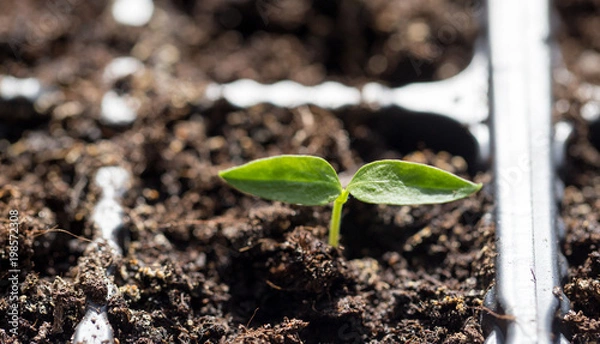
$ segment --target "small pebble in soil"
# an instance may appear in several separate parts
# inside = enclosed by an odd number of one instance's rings
[[[34,78],[17,78],[10,76],[3,76],[0,80],[0,96],[6,100],[22,97],[27,99],[33,103],[42,93],[42,87],[39,81]]]
[[[123,57],[119,57],[112,60],[105,68],[103,74],[103,79],[108,85],[120,79],[128,76],[133,74],[142,69],[144,66],[142,62],[135,58],[127,56]]]
[[[108,91],[102,99],[100,119],[105,125],[122,126],[130,124],[137,118],[137,111],[139,104],[135,100],[127,96],[120,97],[115,91]]]
[[[114,18],[118,23],[131,26],[145,26],[150,20],[154,11],[154,5],[152,0],[115,0],[115,1],[112,7],[112,14]]]

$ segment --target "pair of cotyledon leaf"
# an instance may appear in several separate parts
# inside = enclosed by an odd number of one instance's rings
[[[440,169],[427,165],[397,160],[381,160],[364,165],[358,170],[344,190],[335,170],[328,162],[319,157],[298,155],[283,155],[253,161],[241,166],[222,171],[218,174],[231,185],[241,191],[271,200],[303,205],[325,205],[335,200],[345,191],[359,200],[368,203],[398,205],[409,205],[443,203],[463,198],[481,189],[481,184],[475,184]]]
[[[333,202],[333,207],[329,235],[329,242],[333,247],[338,247],[342,205],[347,201],[349,194],[366,203],[397,205],[411,205],[443,203],[463,198],[479,190],[482,185],[472,183],[450,173],[431,166],[397,160],[381,160],[364,165],[356,173],[348,185],[344,189],[335,170],[327,161],[319,157],[298,155],[283,155],[253,161],[241,166],[222,171],[218,174],[232,186],[243,192],[258,196],[266,199],[301,205],[323,205]]]

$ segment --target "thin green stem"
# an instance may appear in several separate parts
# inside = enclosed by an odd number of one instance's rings
[[[339,244],[339,237],[341,221],[342,210],[343,206],[346,202],[349,194],[347,190],[343,189],[341,194],[337,197],[334,203],[333,207],[329,233],[329,244],[334,247],[337,247]]]

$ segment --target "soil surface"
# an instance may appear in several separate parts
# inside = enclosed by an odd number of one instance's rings
[[[108,300],[108,318],[120,343],[405,343],[484,343],[479,321],[483,298],[494,277],[494,227],[489,215],[492,205],[488,174],[474,172],[472,151],[453,145],[452,136],[429,138],[412,133],[410,144],[390,137],[389,125],[373,119],[373,111],[357,108],[333,112],[311,106],[287,110],[264,105],[239,110],[221,102],[202,106],[198,101],[207,83],[250,78],[263,82],[291,79],[309,85],[332,79],[356,85],[375,80],[394,85],[450,77],[468,64],[478,27],[471,14],[481,11],[479,2],[442,0],[420,1],[216,1],[158,0],[152,21],[144,28],[125,27],[113,21],[107,1],[60,0],[53,2],[27,0],[12,4],[0,2],[0,75],[38,78],[47,90],[61,91],[33,104],[21,99],[0,102],[0,180],[0,260],[3,267],[9,264],[10,211],[18,211],[19,317],[18,337],[7,331],[11,285],[5,272],[0,276],[0,342],[54,343],[69,341],[84,312],[86,300],[102,300],[109,287],[102,277],[111,263],[115,268],[111,277],[119,292]],[[361,164],[380,158],[399,158],[431,164],[486,184],[482,191],[468,199],[444,205],[413,207],[374,206],[349,200],[343,214],[341,249],[326,245],[330,207],[299,207],[264,201],[235,192],[217,177],[217,171],[257,158],[283,153],[321,155],[344,175],[351,175]],[[133,177],[123,200],[127,241],[123,257],[109,257],[89,243],[98,233],[91,216],[101,193],[93,181],[100,166],[122,165]],[[136,97],[139,115],[132,125],[112,128],[99,120],[100,99],[109,89]],[[128,77],[106,81],[103,67],[118,56],[133,56],[143,62],[145,69]]]
[[[587,121],[582,114],[588,112],[594,100],[589,91],[600,86],[600,33],[597,29],[600,24],[600,3],[596,1],[577,1],[561,0],[556,3],[563,22],[560,38],[561,50],[567,67],[571,74],[562,71],[557,74],[557,91],[558,99],[556,108],[560,118],[568,121],[574,125],[573,139],[568,149],[567,169],[564,171],[566,186],[562,203],[562,216],[566,230],[566,237],[563,248],[570,266],[568,279],[564,288],[566,296],[571,300],[572,311],[564,317],[565,328],[573,343],[590,343],[600,341],[600,256],[599,252],[600,234],[600,121]],[[596,94],[595,103],[599,100]]]
[[[124,258],[118,261],[114,280],[120,291],[109,303],[109,319],[121,343],[148,342],[339,342],[484,342],[478,320],[483,296],[493,277],[493,226],[487,214],[492,200],[487,188],[472,198],[450,204],[419,207],[393,207],[366,205],[351,199],[345,208],[342,229],[342,248],[336,250],[325,243],[330,207],[300,207],[268,202],[240,194],[223,184],[216,175],[218,170],[247,160],[282,153],[318,154],[331,161],[338,171],[354,171],[363,161],[350,144],[349,132],[367,129],[347,126],[329,111],[310,107],[289,110],[260,106],[238,111],[222,104],[198,114],[181,114],[167,110],[101,140],[86,142],[63,130],[57,136],[47,130],[27,131],[21,139],[9,145],[2,161],[1,211],[18,210],[21,223],[19,253],[22,313],[19,339],[24,342],[58,342],[68,340],[81,317],[86,299],[106,291],[93,271],[90,265],[99,264],[98,252],[85,251],[87,240],[51,230],[58,227],[78,236],[93,237],[94,226],[89,219],[100,191],[90,182],[100,165],[124,165],[135,177],[123,201],[131,240]],[[426,162],[464,175],[467,166],[463,158],[423,151],[403,156],[408,160]],[[401,153],[380,147],[381,151],[401,158]],[[0,309],[6,313],[8,300],[2,299]],[[489,182],[489,176],[479,175],[475,180]],[[16,340],[3,332],[5,342]],[[61,124],[51,119],[49,126]]]
[[[146,28],[132,28],[115,24],[107,1],[97,1],[91,6],[81,0],[59,0],[54,3],[36,0],[23,0],[16,6],[7,2],[0,4],[0,56],[3,60],[0,73],[16,76],[35,75],[68,82],[80,75],[100,70],[112,56],[129,55],[174,74],[180,82],[205,79],[222,83],[244,78],[250,78],[267,83],[288,78],[308,85],[338,79],[350,84],[360,84],[371,79],[393,84],[402,84],[419,80],[443,79],[456,74],[470,62],[478,25],[475,16],[484,12],[480,2],[469,0],[388,1],[344,0],[319,1],[315,0],[253,0],[223,1],[157,0],[153,20]]]
[[[455,135],[427,137],[412,126],[402,138],[389,128],[406,128],[412,117],[358,108],[335,111],[306,106],[288,110],[262,105],[240,110],[223,103],[201,104],[197,102],[208,82],[228,82],[247,77],[266,83],[289,79],[311,86],[332,79],[354,86],[377,80],[390,86],[454,76],[469,63],[478,26],[474,16],[482,12],[480,1],[457,0],[363,1],[258,0],[222,1],[157,0],[153,20],[143,28],[126,27],[113,21],[108,1],[59,0],[53,1],[26,0],[0,3],[0,75],[37,78],[50,92],[48,98],[33,104],[24,99],[0,100],[0,237],[0,343],[52,343],[69,341],[84,312],[86,300],[103,298],[108,288],[103,279],[108,259],[89,244],[98,230],[90,218],[101,193],[92,180],[101,166],[120,165],[134,176],[123,200],[127,241],[124,256],[115,258],[112,279],[120,291],[108,301],[108,317],[120,343],[363,343],[483,343],[484,337],[479,324],[484,293],[493,282],[494,230],[491,219],[492,199],[489,186],[469,199],[445,205],[417,207],[373,206],[350,200],[344,211],[341,249],[326,245],[330,207],[299,207],[263,201],[233,191],[218,178],[216,171],[254,159],[284,153],[318,155],[327,158],[342,175],[350,175],[363,163],[386,157],[426,162],[488,184],[491,176],[477,172],[471,142],[457,142]],[[570,73],[557,75],[557,117],[575,124],[575,136],[569,147],[562,212],[566,233],[563,249],[571,268],[564,289],[574,309],[562,319],[565,331],[574,344],[600,340],[600,225],[600,123],[583,120],[581,111],[587,103],[585,83],[600,85],[600,4],[595,0],[559,0],[555,3],[565,24],[558,35],[564,60]],[[138,118],[131,126],[111,127],[98,120],[101,98],[109,89],[134,96],[139,103]],[[8,333],[11,283],[4,267],[9,266],[10,214],[19,213],[19,336]],[[146,68],[133,76],[106,81],[104,67],[118,56],[136,56]]]

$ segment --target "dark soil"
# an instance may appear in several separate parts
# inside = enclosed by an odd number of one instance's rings
[[[85,299],[95,292],[80,277],[94,261],[94,253],[83,254],[87,241],[47,230],[57,226],[76,235],[91,236],[93,226],[88,219],[99,191],[88,182],[100,165],[117,164],[127,166],[136,176],[133,187],[124,200],[132,239],[125,258],[118,265],[115,281],[122,292],[110,301],[109,316],[120,342],[155,341],[298,342],[360,342],[370,340],[386,342],[483,342],[478,320],[483,294],[493,278],[493,226],[484,214],[489,211],[491,198],[486,188],[473,198],[451,204],[422,207],[389,207],[366,205],[350,200],[343,221],[341,250],[325,245],[329,207],[298,207],[266,202],[236,193],[217,179],[216,171],[236,163],[278,153],[306,153],[322,155],[342,171],[356,169],[362,160],[352,148],[342,122],[327,111],[307,107],[291,111],[261,106],[242,111],[223,106],[195,115],[180,116],[163,112],[150,121],[103,140],[89,142],[32,130],[10,146],[2,161],[2,212],[18,208],[22,222],[20,247],[22,311],[20,339],[25,342],[67,341],[82,314]],[[462,158],[426,152],[404,156],[409,160],[426,162],[463,174],[467,166]],[[490,181],[487,176],[479,176],[478,181]],[[130,140],[131,135],[139,135],[139,140]]]
[[[563,318],[574,343],[590,343],[600,341],[600,257],[599,253],[600,235],[600,140],[600,122],[588,122],[581,117],[581,109],[588,100],[581,93],[583,83],[600,84],[600,32],[597,28],[600,24],[600,3],[596,1],[577,1],[561,0],[556,3],[564,23],[564,28],[560,38],[561,48],[567,67],[574,74],[569,78],[562,78],[557,87],[559,99],[564,104],[556,107],[561,109],[560,116],[574,124],[575,134],[568,150],[568,168],[566,173],[566,187],[562,204],[562,214],[566,229],[566,238],[563,248],[571,267],[565,291],[574,310]]]
[[[52,3],[36,0],[23,0],[17,7],[7,1],[0,5],[2,24],[0,28],[0,56],[4,61],[0,69],[0,74],[45,76],[52,79],[60,78],[64,82],[99,69],[111,56],[129,55],[172,72],[182,81],[209,79],[219,82],[228,82],[243,78],[250,78],[267,83],[288,78],[306,84],[317,84],[325,80],[338,79],[354,84],[376,79],[392,84],[402,84],[419,80],[443,79],[456,74],[466,66],[470,60],[478,26],[474,16],[483,13],[480,1],[454,0],[367,1],[363,0],[251,0],[229,1],[214,0],[198,2],[186,0],[156,0],[159,9],[147,29],[124,27],[115,23],[105,1],[97,1],[91,6],[80,0],[60,0]]]
[[[335,78],[354,85],[373,79],[395,84],[449,77],[467,65],[477,26],[468,14],[480,8],[468,1],[305,1],[157,1],[157,12],[147,28],[126,28],[113,22],[106,2],[85,3],[77,0],[49,2],[31,0],[0,4],[0,74],[35,78],[65,94],[40,108],[21,100],[0,103],[0,210],[7,225],[10,209],[19,211],[20,324],[18,337],[9,335],[7,319],[9,283],[4,271],[0,277],[0,342],[54,343],[68,341],[83,315],[86,299],[101,299],[107,288],[100,277],[108,263],[102,253],[88,248],[96,229],[90,217],[100,192],[92,180],[100,166],[121,165],[133,174],[132,186],[123,199],[130,242],[122,259],[116,261],[114,280],[120,292],[109,300],[108,317],[120,343],[198,343],[202,342],[271,343],[484,343],[479,321],[484,293],[493,281],[494,229],[490,216],[492,198],[488,186],[469,199],[444,205],[413,207],[372,206],[349,200],[342,223],[342,247],[336,250],[325,243],[331,208],[290,206],[249,197],[234,191],[218,179],[216,171],[254,159],[283,153],[322,155],[338,170],[347,176],[365,162],[390,157],[428,163],[488,184],[490,175],[474,173],[472,152],[461,156],[427,149],[446,150],[460,155],[451,136],[435,140],[411,132],[411,144],[390,138],[389,128],[372,118],[371,110],[355,108],[334,113],[311,106],[287,110],[264,105],[239,110],[220,102],[207,107],[194,105],[209,81],[225,82],[247,77],[266,82],[289,78],[310,85]],[[138,119],[129,127],[107,127],[98,120],[100,98],[111,87],[136,96],[141,102]],[[102,83],[102,69],[112,58],[127,55],[138,57],[148,69],[111,86]],[[8,267],[8,225],[0,227],[0,262]]]

